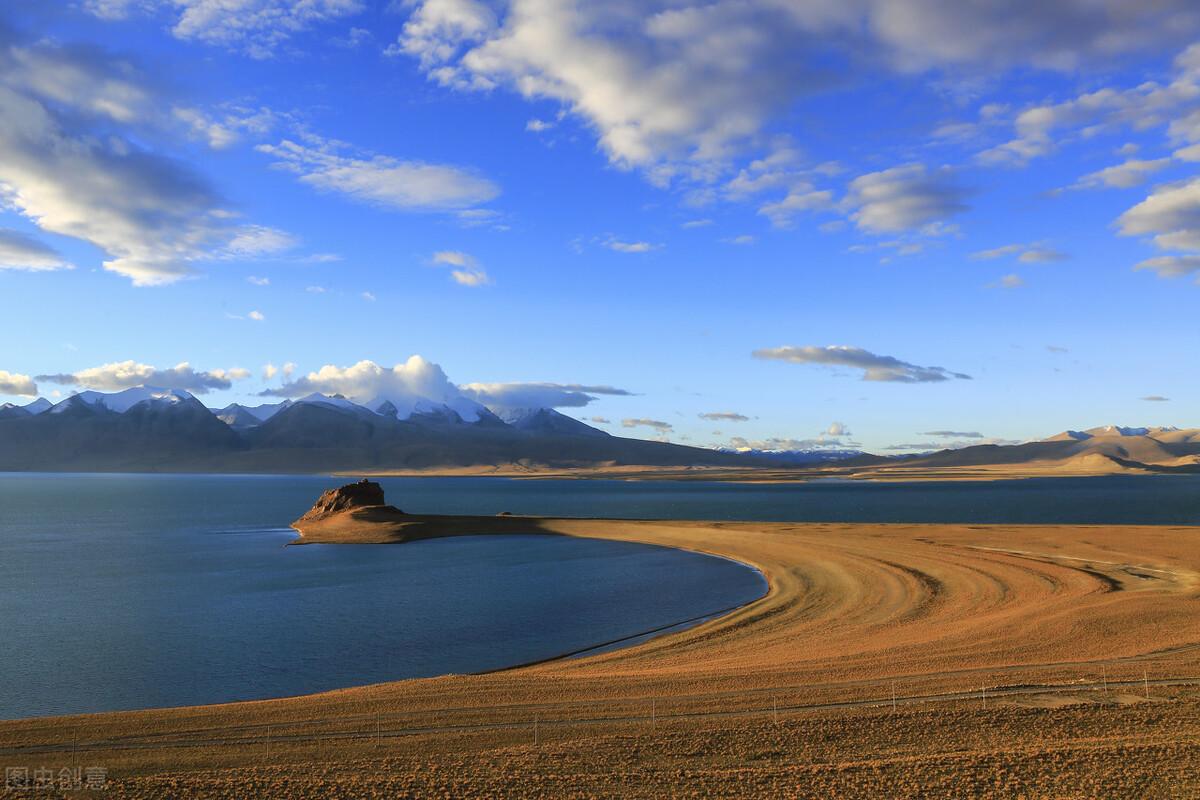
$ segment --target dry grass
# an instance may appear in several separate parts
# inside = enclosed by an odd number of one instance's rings
[[[485,675],[408,681],[277,701],[0,723],[0,763],[63,764],[77,735],[84,762],[108,765],[116,796],[292,797],[437,796],[642,796],[1183,797],[1200,795],[1200,701],[1188,686],[1153,683],[1166,678],[1200,678],[1200,529],[1155,527],[851,525],[418,518],[409,527],[306,530],[306,538],[343,541],[398,540],[409,536],[522,530],[647,542],[725,555],[759,566],[772,583],[768,596],[718,620],[618,652]],[[889,709],[892,683],[900,697],[942,697]],[[1063,691],[1003,694],[1036,684],[1063,685]],[[1110,690],[1066,691],[1074,681],[1097,687],[1105,679]],[[876,700],[884,706],[823,707]],[[771,703],[783,709],[779,725],[772,724]]]

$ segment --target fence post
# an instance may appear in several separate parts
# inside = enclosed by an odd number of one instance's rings
[[[1145,668],[1143,672],[1145,700],[1149,701],[1148,676],[1148,672]]]
[[[778,727],[778,723],[777,702],[775,696],[772,696],[772,701],[773,723]]]
[[[536,747],[539,742],[538,716],[535,713],[534,722],[534,743]]]
[[[895,713],[897,705],[896,694],[896,686],[894,682],[891,684],[892,696],[892,712]]]
[[[270,746],[271,732],[271,728],[268,724],[266,734],[266,759],[269,760],[270,756]]]

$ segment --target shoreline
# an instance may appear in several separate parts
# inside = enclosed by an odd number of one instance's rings
[[[410,469],[339,469],[292,472],[254,472],[202,469],[122,470],[0,471],[0,475],[18,476],[29,475],[62,476],[79,475],[130,476],[199,476],[253,478],[290,477],[383,478],[494,478],[518,480],[604,480],[628,482],[705,482],[756,485],[795,485],[815,483],[877,484],[900,483],[981,483],[1006,481],[1119,477],[1141,478],[1186,477],[1200,475],[1200,469],[1157,468],[1108,470],[1065,470],[1053,466],[1018,469],[1009,467],[915,468],[910,473],[904,467],[860,468],[839,468],[832,466],[823,469],[768,467],[733,468],[723,467],[653,467],[649,466],[521,469],[504,467],[483,466]]]
[[[381,725],[396,738],[383,767],[401,795],[447,766],[438,786],[454,794],[511,794],[518,776],[543,776],[531,745],[535,718],[542,719],[563,770],[584,770],[595,782],[659,760],[664,735],[690,753],[719,730],[738,737],[775,704],[819,715],[796,727],[831,726],[851,737],[833,751],[815,750],[809,758],[837,767],[835,754],[878,731],[892,731],[880,743],[912,740],[915,758],[939,759],[944,746],[913,731],[951,731],[964,718],[961,698],[1039,686],[1037,698],[992,699],[989,713],[1010,715],[1023,742],[1041,735],[1026,715],[1037,712],[1078,720],[1080,747],[1088,747],[1108,714],[1073,688],[1099,681],[1135,688],[1146,677],[1147,698],[1166,696],[1158,681],[1193,680],[1200,672],[1200,526],[971,525],[712,522],[496,517],[413,517],[387,530],[369,524],[305,531],[305,543],[396,542],[443,535],[540,532],[661,545],[729,558],[759,568],[769,584],[766,595],[714,619],[617,650],[486,673],[405,680],[275,700],[0,722],[0,753],[51,754],[78,747],[90,763],[107,763],[135,796],[155,796],[154,787],[227,785],[249,779],[247,747],[253,747],[254,781],[274,781],[276,794],[309,780],[301,770],[316,760],[352,776],[355,763],[382,757],[372,744]],[[702,759],[660,763],[668,773],[676,762],[718,781],[724,775],[718,749]],[[1183,706],[1153,702],[1146,713],[1193,713],[1195,689],[1180,688]],[[621,744],[632,726],[640,743],[636,762]],[[893,691],[907,699],[898,710],[876,710]],[[916,698],[943,695],[958,698],[941,710]],[[279,740],[263,761],[264,733]],[[658,735],[650,726],[653,708],[662,716]],[[1161,769],[1165,756],[1148,757],[1147,768]]]

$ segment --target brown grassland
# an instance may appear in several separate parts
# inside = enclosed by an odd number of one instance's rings
[[[1200,797],[1200,529],[1173,527],[804,524],[439,517],[373,519],[368,509],[303,527],[304,541],[369,543],[474,533],[536,532],[635,541],[712,553],[757,566],[770,581],[767,595],[724,616],[620,650],[491,673],[394,682],[289,699],[0,723],[0,765],[104,765],[110,775],[106,795],[114,797],[673,797]]]

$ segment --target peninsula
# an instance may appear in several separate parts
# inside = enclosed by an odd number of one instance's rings
[[[899,795],[1116,797],[1187,796],[1200,790],[1200,529],[1179,527],[746,523],[408,515],[386,504],[376,485],[359,483],[329,493],[297,523],[302,542],[379,543],[468,534],[541,533],[650,543],[727,557],[759,568],[770,583],[766,596],[716,619],[619,650],[488,673],[403,681],[276,700],[0,723],[0,755],[7,761],[52,760],[74,750],[80,759],[108,765],[116,797],[226,797],[234,787],[290,797],[497,796],[662,796],[684,785],[701,794],[874,797]]]

